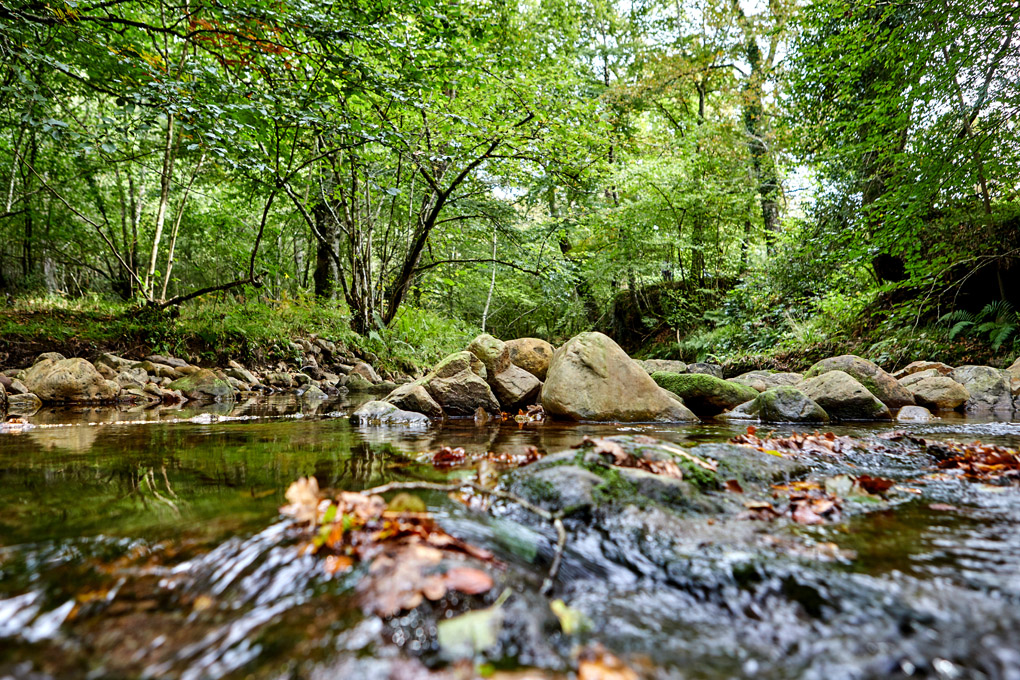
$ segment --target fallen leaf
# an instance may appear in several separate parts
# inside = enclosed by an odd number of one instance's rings
[[[443,579],[448,589],[474,595],[486,592],[492,588],[494,584],[492,577],[482,570],[464,567],[455,567],[445,573]]]
[[[743,489],[739,483],[736,479],[730,479],[725,482],[725,486],[727,490],[733,493],[744,493]]]
[[[592,623],[584,613],[568,606],[561,599],[557,599],[550,602],[550,609],[558,619],[563,632],[568,635],[587,631],[592,628]]]
[[[601,644],[597,643],[582,650],[579,660],[578,680],[638,680],[638,674],[628,667],[617,657],[604,648]]]
[[[499,633],[502,628],[504,617],[502,606],[510,594],[510,590],[505,590],[491,607],[466,613],[452,618],[440,620],[437,625],[437,638],[442,655],[448,659],[470,658],[494,645],[498,641]]]

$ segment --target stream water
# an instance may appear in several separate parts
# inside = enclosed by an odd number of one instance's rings
[[[435,493],[422,496],[447,532],[493,551],[501,563],[497,589],[487,595],[454,597],[384,620],[361,612],[352,595],[361,571],[330,577],[316,557],[298,552],[290,522],[278,513],[289,483],[313,474],[322,488],[356,490],[395,480],[442,480],[457,472],[436,470],[418,455],[449,444],[474,452],[560,451],[588,436],[638,432],[686,446],[725,441],[745,428],[713,423],[694,426],[453,423],[426,430],[352,427],[344,416],[354,406],[346,401],[307,405],[293,398],[270,398],[234,406],[175,410],[47,409],[29,418],[35,429],[0,436],[0,678],[340,678],[469,677],[475,672],[498,677],[574,677],[577,645],[598,641],[645,678],[1020,678],[1020,489],[928,474],[931,461],[909,445],[877,444],[882,433],[901,428],[925,438],[1020,446],[1020,423],[954,417],[919,425],[857,425],[830,429],[876,445],[853,456],[812,460],[812,475],[822,478],[849,472],[888,477],[913,490],[846,514],[842,521],[815,526],[736,519],[681,522],[657,512],[625,513],[599,528],[575,521],[554,593],[590,622],[588,633],[563,634],[538,589],[549,563],[553,538],[547,527],[522,521],[514,512],[478,513]],[[491,604],[502,589],[510,589],[498,643],[467,666],[448,665],[436,640],[436,620]]]

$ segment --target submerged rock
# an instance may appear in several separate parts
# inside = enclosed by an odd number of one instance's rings
[[[230,384],[216,376],[214,372],[208,369],[201,369],[196,372],[185,376],[170,383],[167,387],[171,391],[178,390],[190,400],[194,400],[202,402],[220,402],[233,400],[233,389]]]
[[[670,393],[662,388],[612,340],[603,334],[589,331],[574,337],[554,353],[540,397],[544,409],[549,415],[580,421],[658,422],[697,422],[697,417]]]
[[[516,472],[511,488],[513,492],[547,509],[569,513],[596,509],[618,511],[628,505],[662,504],[677,510],[688,510],[701,513],[719,512],[726,502],[705,492],[720,488],[720,481],[716,471],[704,468],[682,447],[645,436],[627,435],[587,441],[583,446],[552,454]],[[617,448],[632,459],[650,464],[668,463],[680,476],[657,473],[640,467],[616,465],[614,456],[603,449],[607,446]],[[702,463],[711,465],[707,459]]]
[[[521,338],[506,342],[512,364],[527,371],[540,380],[545,380],[550,362],[555,349],[551,344],[543,340],[535,338]]]
[[[872,362],[855,355],[843,355],[825,359],[813,365],[804,375],[807,380],[832,371],[841,371],[851,376],[882,402],[891,409],[914,404],[913,396],[891,375]]]
[[[117,383],[105,379],[89,361],[79,358],[55,359],[56,353],[41,356],[40,360],[25,372],[23,379],[25,386],[45,403],[83,403],[110,402],[115,400],[121,388]]]
[[[892,420],[889,408],[852,376],[842,371],[834,370],[807,380],[798,386],[800,390],[825,410],[830,417],[842,420]]]
[[[369,401],[356,410],[350,417],[352,423],[358,425],[391,425],[426,426],[430,424],[429,418],[423,414],[401,410],[392,404],[384,401]]]
[[[969,365],[956,368],[952,373],[950,377],[965,387],[971,396],[965,403],[965,410],[969,412],[993,411],[1010,412],[1014,409],[1008,372],[987,366]]]
[[[680,374],[661,372],[655,372],[651,377],[659,386],[682,398],[683,402],[698,416],[712,416],[756,398],[759,394],[753,388],[723,380],[714,376],[700,373]]]

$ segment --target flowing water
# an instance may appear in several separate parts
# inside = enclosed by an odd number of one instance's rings
[[[362,612],[353,593],[363,569],[330,577],[317,557],[298,551],[293,526],[278,511],[290,482],[313,474],[322,488],[357,490],[396,480],[443,480],[455,472],[436,470],[419,455],[448,444],[473,452],[559,451],[589,436],[639,432],[686,446],[726,441],[744,426],[497,424],[478,426],[468,420],[426,430],[352,427],[344,416],[354,405],[338,401],[311,406],[291,398],[267,399],[234,406],[171,410],[47,409],[30,418],[34,430],[0,436],[0,678],[283,678],[466,677],[472,669],[448,664],[436,639],[436,621],[490,604],[502,589],[509,589],[499,641],[474,660],[476,672],[514,677],[572,677],[578,645],[598,641],[643,676],[670,678],[1020,678],[1020,490],[924,473],[931,462],[915,448],[878,439],[892,424],[832,428],[875,445],[852,456],[812,460],[812,474],[820,478],[856,471],[888,477],[914,489],[822,526],[705,518],[684,522],[657,510],[625,512],[600,526],[568,522],[570,539],[552,598],[561,598],[590,622],[589,632],[566,636],[538,590],[551,558],[554,536],[547,527],[523,520],[511,510],[480,514],[435,493],[423,497],[447,532],[493,551],[501,563],[497,589],[488,595],[452,597],[385,620]],[[924,438],[1020,445],[1020,423],[954,418],[903,428]]]

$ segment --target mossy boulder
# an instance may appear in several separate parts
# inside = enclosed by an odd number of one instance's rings
[[[166,385],[168,390],[178,390],[190,400],[205,402],[224,402],[233,400],[233,389],[226,381],[221,379],[212,371],[208,369],[201,369],[196,372],[185,376]]]
[[[613,464],[613,456],[598,452],[598,442],[590,441],[577,448],[553,454],[514,473],[515,479],[511,486],[513,492],[547,509],[568,512],[632,505],[645,506],[656,504],[699,513],[716,513],[725,505],[712,495],[703,492],[717,490],[720,485],[717,474],[698,465],[685,455],[685,450],[674,444],[639,435],[610,437],[604,440],[618,446],[629,456],[651,462],[672,462],[682,471],[683,479],[655,473],[636,467],[620,467]]]
[[[698,416],[712,416],[754,399],[758,396],[758,392],[752,388],[724,380],[711,375],[699,373],[681,374],[662,372],[654,372],[651,377],[658,385],[681,398],[685,404]]]
[[[506,370],[511,364],[510,353],[506,343],[489,334],[481,334],[474,338],[466,349],[476,356],[485,366],[490,377],[495,374]]]
[[[830,417],[841,420],[891,420],[892,416],[888,407],[852,376],[842,371],[834,370],[804,381],[798,386],[801,391],[825,410]]]
[[[54,353],[45,355],[24,373],[22,380],[28,389],[45,403],[91,403],[115,401],[120,390],[120,385],[103,377],[93,364],[83,358],[55,359],[61,355]]]
[[[804,375],[804,379],[810,379],[832,371],[841,371],[851,376],[888,407],[894,410],[914,403],[913,396],[890,374],[874,363],[856,355],[842,355],[825,359],[814,364]]]
[[[743,487],[758,486],[768,487],[773,484],[789,481],[807,474],[811,470],[803,459],[774,455],[749,447],[723,443],[703,444],[689,449],[690,453],[704,459],[711,459],[716,461],[720,467],[715,477],[723,482],[733,479],[739,482]]]
[[[969,365],[955,368],[950,377],[965,387],[971,396],[965,403],[965,410],[969,412],[995,411],[1002,412],[1011,412],[1013,408],[1013,401],[1011,391],[1011,375],[1008,371],[996,369],[989,366]]]
[[[753,408],[762,423],[824,423],[829,421],[829,416],[823,408],[805,394],[796,388],[784,385],[769,389],[756,396]]]
[[[660,388],[651,377],[610,338],[598,332],[589,332],[575,336],[554,353],[540,397],[544,410],[552,416],[578,421],[661,422],[697,422],[697,417],[669,392]]]

